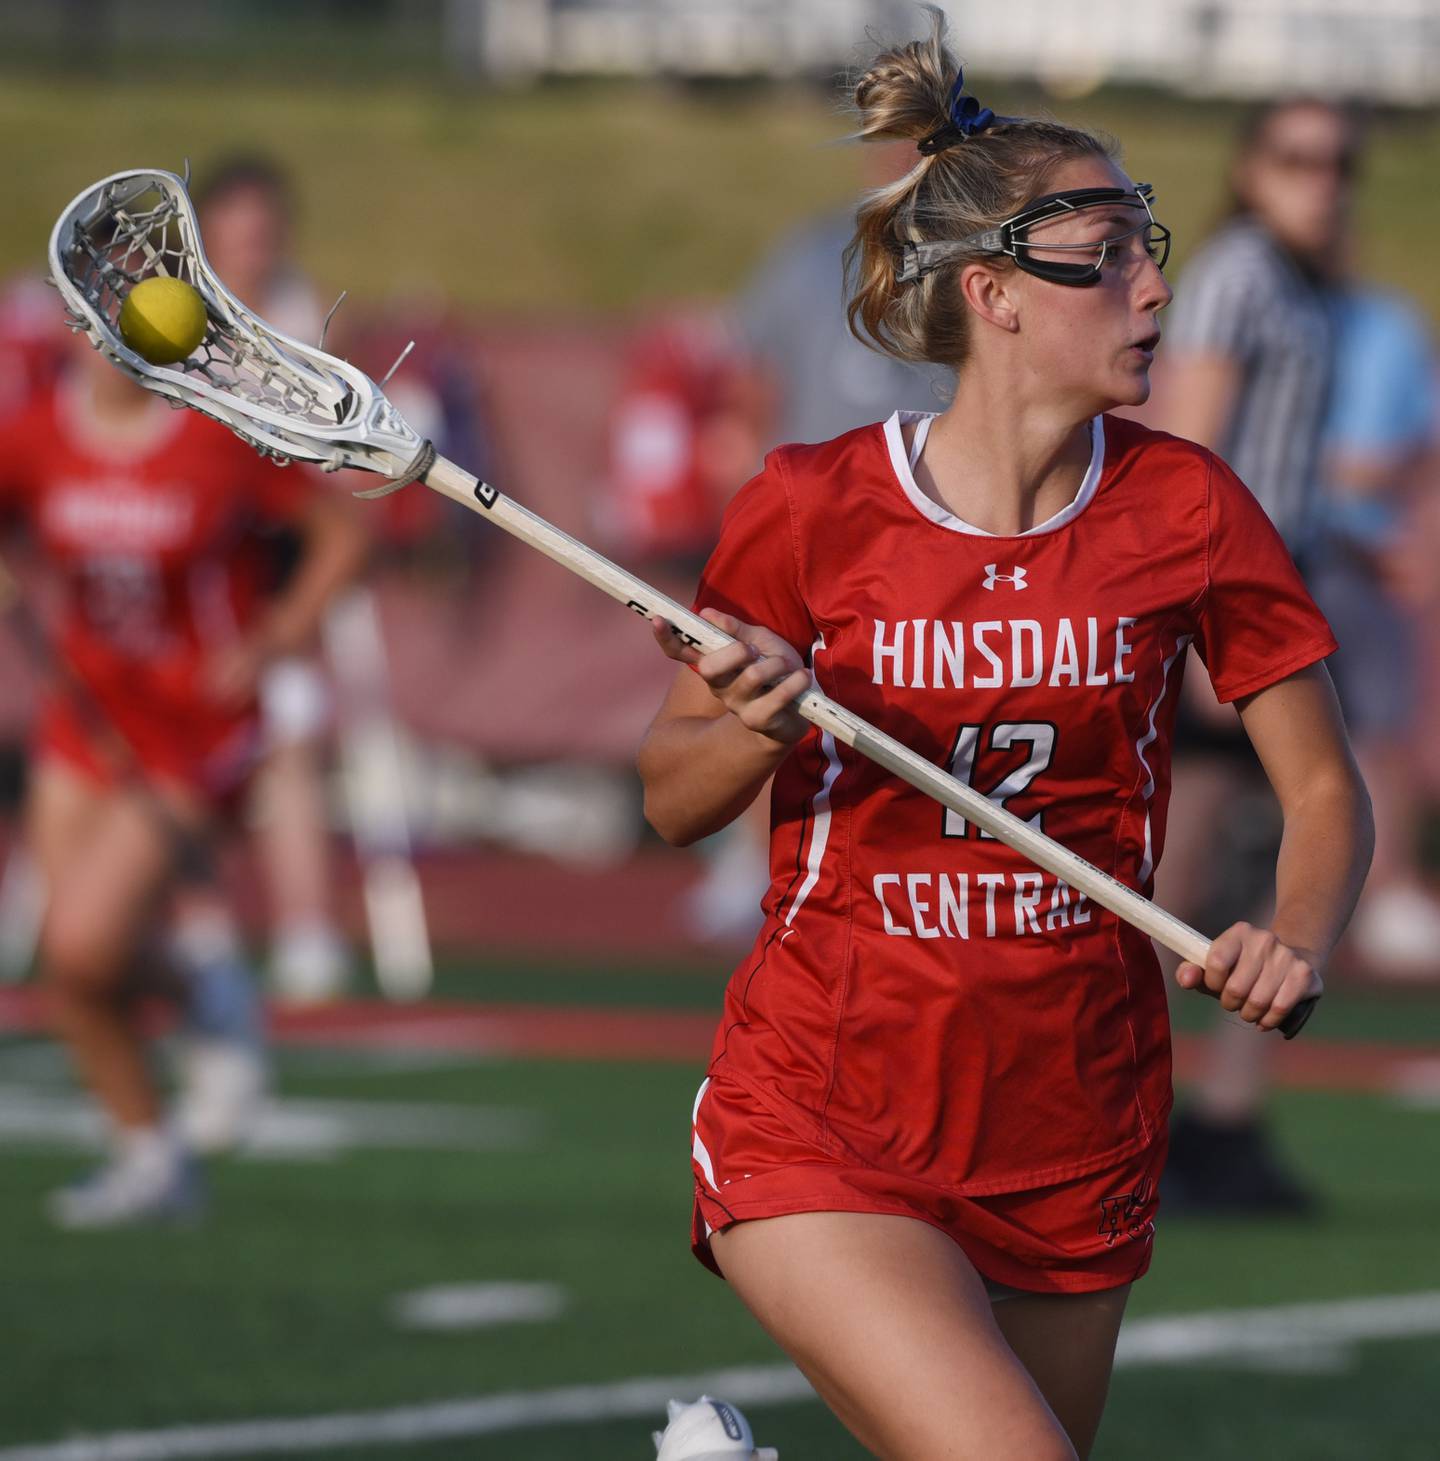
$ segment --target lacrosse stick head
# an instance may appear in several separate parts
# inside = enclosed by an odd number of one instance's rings
[[[50,235],[49,269],[68,307],[71,328],[86,333],[94,347],[148,390],[219,420],[263,454],[281,461],[300,460],[331,470],[347,467],[379,473],[393,480],[369,495],[380,495],[420,476],[434,459],[433,450],[406,422],[371,379],[349,363],[273,329],[227,291],[205,258],[194,207],[184,180],[171,172],[138,170],[113,174],[81,192],[62,213]],[[150,275],[176,277],[197,289],[208,313],[204,338],[189,357],[172,365],[151,364],[125,344],[117,320],[129,289]]]

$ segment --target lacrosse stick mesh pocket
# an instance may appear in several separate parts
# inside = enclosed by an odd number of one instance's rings
[[[108,327],[114,341],[120,341],[118,315],[130,288],[148,276],[174,277],[195,287],[205,301],[209,318],[203,340],[192,355],[172,368],[201,378],[214,388],[286,416],[311,419],[317,424],[334,425],[337,413],[307,376],[313,374],[292,357],[257,321],[237,321],[219,298],[198,256],[193,222],[174,197],[159,189],[151,189],[122,200],[119,187],[113,184],[90,226],[76,231],[67,262],[67,273]]]
[[[282,460],[303,459],[333,470],[346,465],[395,477],[418,465],[424,444],[369,378],[348,363],[273,330],[226,290],[205,259],[190,199],[181,179],[168,173],[120,173],[80,195],[58,221],[51,243],[51,268],[70,308],[72,327],[83,330],[121,368],[149,389],[220,420],[258,450]],[[130,289],[149,276],[176,277],[199,291],[207,310],[206,334],[189,357],[173,365],[149,364],[126,346],[119,330],[119,312]]]

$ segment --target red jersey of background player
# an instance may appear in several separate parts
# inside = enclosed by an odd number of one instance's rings
[[[1171,731],[1187,645],[1194,641],[1224,702],[1255,692],[1330,654],[1336,645],[1263,511],[1223,463],[1202,448],[1108,416],[1094,421],[1092,462],[1073,503],[1023,536],[991,536],[958,520],[916,486],[901,423],[928,430],[929,417],[900,415],[818,446],[780,448],[734,500],[696,601],[774,629],[808,657],[818,687],[1132,888],[1148,894],[1164,838]],[[710,1074],[738,1082],[799,1134],[842,1157],[975,1195],[1036,1188],[1112,1165],[1145,1147],[1165,1123],[1170,1099],[1168,1024],[1164,987],[1149,939],[833,738],[814,729],[779,767],[772,795],[772,881],[756,946],[731,980]]]
[[[251,710],[221,708],[206,693],[203,668],[212,657],[238,641],[257,613],[264,567],[253,533],[264,520],[294,520],[310,487],[302,473],[277,469],[216,423],[155,401],[133,443],[99,431],[87,413],[82,382],[66,380],[0,427],[0,502],[9,517],[20,516],[63,587],[56,648],[67,667],[83,681],[115,731],[147,767],[214,793],[230,789],[255,751]],[[58,686],[41,716],[40,747],[105,773],[94,730]]]

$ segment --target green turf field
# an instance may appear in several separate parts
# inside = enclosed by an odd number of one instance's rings
[[[72,1436],[420,1407],[581,1386],[608,1397],[615,1382],[753,1365],[774,1373],[781,1359],[721,1286],[687,1254],[688,1118],[699,1067],[422,1056],[384,1060],[353,1050],[289,1050],[280,1063],[285,1102],[324,1102],[330,1112],[364,1101],[357,1129],[368,1147],[264,1152],[215,1167],[212,1215],[194,1230],[59,1236],[40,1217],[41,1195],[85,1162],[57,1137],[14,1134],[22,1098],[65,1099],[65,1074],[40,1041],[0,1041],[0,1288],[11,1340],[0,1376],[0,1461],[219,1452],[30,1449]],[[1440,1291],[1440,1168],[1434,1160],[1436,1111],[1380,1098],[1295,1093],[1277,1103],[1282,1138],[1326,1196],[1326,1216],[1311,1225],[1162,1222],[1155,1267],[1131,1304],[1134,1333],[1158,1316]],[[1368,1339],[1305,1333],[1246,1355],[1220,1345],[1158,1365],[1141,1347],[1120,1370],[1097,1457],[1198,1461],[1218,1457],[1415,1461],[1440,1455],[1440,1435],[1427,1396],[1440,1355],[1440,1299],[1432,1298],[1415,1334],[1395,1336],[1388,1317]],[[644,1459],[659,1411],[582,1424],[546,1424],[544,1405],[510,1429],[372,1448],[353,1441],[248,1449],[232,1440],[228,1455]],[[638,1006],[688,1007],[715,987],[715,978],[654,970],[601,978],[583,970],[470,966],[448,971],[445,992],[511,1000],[548,983],[554,1000],[599,1003],[599,988]],[[390,1312],[397,1296],[432,1286],[503,1281],[560,1285],[569,1299],[559,1319],[476,1330],[413,1332],[398,1327]],[[779,1446],[783,1461],[836,1461],[861,1455],[816,1403],[746,1404],[762,1443]],[[1327,1035],[1343,1034],[1354,1011],[1366,1037],[1416,1041],[1440,1022],[1440,997],[1363,995],[1327,1010]],[[424,1106],[405,1139],[384,1137],[376,1111],[410,1112]],[[1254,1328],[1229,1321],[1239,1344]]]
[[[238,144],[275,153],[294,171],[302,212],[300,256],[317,281],[371,305],[398,296],[447,299],[466,307],[521,315],[630,309],[678,299],[722,297],[740,286],[770,243],[817,210],[849,204],[859,183],[859,148],[835,145],[848,129],[835,94],[816,88],[723,87],[698,89],[574,82],[520,92],[387,83],[364,87],[268,80],[72,80],[19,75],[0,86],[0,130],[18,140],[10,154],[10,219],[0,235],[0,275],[39,267],[54,217],[79,188],[122,167],[205,165]],[[1066,103],[976,81],[978,91],[1004,113],[1044,110],[1118,135],[1133,176],[1156,184],[1162,215],[1175,229],[1177,269],[1216,215],[1236,112],[1228,106],[1122,91]],[[1440,231],[1440,194],[1432,185],[1440,150],[1440,130],[1428,116],[1380,120],[1359,197],[1359,262],[1367,275],[1413,292],[1440,316],[1440,289],[1425,243]]]

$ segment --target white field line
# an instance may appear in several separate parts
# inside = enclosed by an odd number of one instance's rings
[[[742,1406],[812,1400],[810,1384],[791,1366],[767,1366],[496,1395],[383,1410],[116,1433],[0,1449],[0,1461],[202,1461],[206,1458],[324,1451],[343,1446],[400,1446],[563,1424],[639,1418],[658,1423],[670,1398],[715,1394]],[[1137,1320],[1125,1325],[1116,1360],[1122,1368],[1159,1364],[1266,1365],[1292,1352],[1309,1369],[1315,1358],[1333,1361],[1335,1349],[1353,1342],[1440,1335],[1439,1291],[1288,1306],[1220,1311]]]
[[[1367,1340],[1382,1340],[1440,1334],[1440,1290],[1410,1294],[1260,1308],[1206,1312],[1135,1320],[1123,1326],[1117,1349],[1117,1365],[1131,1366],[1232,1360],[1244,1366],[1256,1355],[1282,1359],[1288,1350],[1302,1352]]]
[[[487,1058],[483,1053],[423,1046],[386,1045],[296,1045],[284,1045],[273,1052],[282,1073],[301,1073],[308,1078],[338,1075],[349,1077],[359,1072],[365,1074],[405,1074],[475,1067]]]
[[[473,1067],[486,1057],[474,1052],[429,1046],[343,1045],[296,1045],[285,1045],[272,1052],[283,1073],[299,1072],[307,1076],[393,1074]],[[61,1090],[74,1090],[73,1067],[62,1046],[50,1041],[24,1040],[9,1044],[0,1042],[0,1084],[21,1084]],[[160,1048],[168,1053],[176,1041],[162,1041]]]
[[[658,1424],[665,1414],[667,1401],[679,1395],[719,1394],[737,1404],[780,1403],[812,1398],[813,1391],[797,1370],[787,1366],[766,1366],[667,1378],[648,1378],[535,1392],[521,1392],[387,1410],[135,1432],[0,1450],[0,1461],[183,1461],[192,1458],[320,1451],[342,1446],[414,1445],[423,1442],[479,1436],[546,1425],[644,1417]]]
[[[534,1147],[540,1135],[538,1114],[520,1109],[479,1106],[337,1100],[272,1099],[265,1104],[243,1153],[248,1158],[329,1158],[354,1150],[395,1149],[485,1151]],[[0,1085],[0,1146],[39,1143],[94,1149],[103,1144],[103,1121],[91,1100],[74,1092],[46,1091],[23,1085]]]
[[[568,1306],[568,1295],[561,1286],[548,1283],[514,1283],[493,1282],[436,1286],[400,1294],[388,1305],[391,1320],[401,1328],[424,1330],[469,1330],[523,1322],[548,1322],[558,1319]]]

